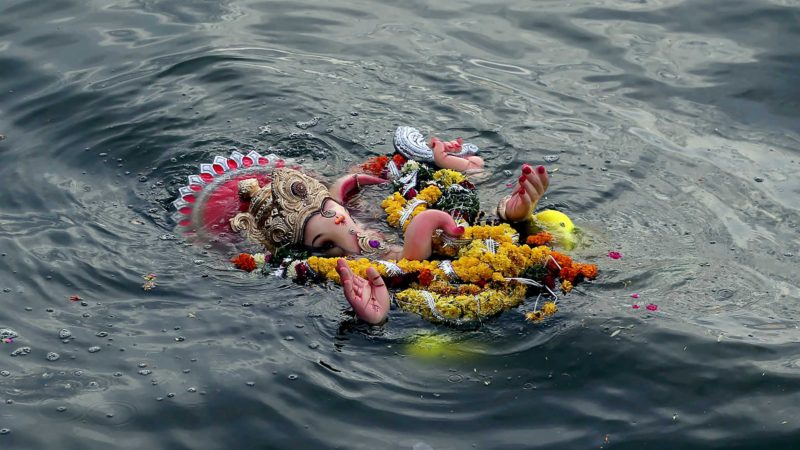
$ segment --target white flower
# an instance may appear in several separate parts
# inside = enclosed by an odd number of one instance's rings
[[[264,253],[257,253],[252,255],[256,263],[257,267],[261,268],[265,263],[266,261],[266,257]]]
[[[406,173],[411,173],[411,172],[419,170],[420,166],[419,163],[413,160],[408,160],[403,166],[401,172],[405,174]]]
[[[295,279],[297,277],[297,273],[296,268],[298,265],[302,263],[302,261],[298,260],[297,260],[290,263],[286,270],[287,277],[291,279]]]

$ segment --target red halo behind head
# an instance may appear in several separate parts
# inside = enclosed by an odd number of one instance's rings
[[[247,211],[249,203],[240,200],[238,193],[238,183],[244,179],[256,178],[262,187],[271,182],[271,173],[274,168],[284,167],[286,162],[271,154],[265,157],[252,150],[246,155],[234,150],[228,158],[217,156],[211,164],[200,164],[200,174],[189,176],[189,184],[179,189],[180,198],[172,202],[179,214],[178,223],[187,233],[196,232],[205,232],[217,236],[231,232],[229,221],[238,213]]]

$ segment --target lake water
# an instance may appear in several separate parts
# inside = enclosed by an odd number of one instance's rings
[[[0,0],[0,326],[18,333],[13,343],[0,343],[0,449],[396,448],[401,449],[797,449],[800,442],[800,314],[798,282],[800,197],[800,1],[434,1]],[[545,205],[567,211],[588,238],[573,255],[599,265],[601,276],[563,299],[559,315],[540,325],[527,324],[516,310],[469,332],[437,326],[396,310],[385,327],[369,328],[349,320],[340,291],[245,274],[229,267],[226,250],[187,244],[177,232],[170,203],[196,166],[236,147],[304,159],[307,168],[333,176],[372,155],[388,152],[396,125],[411,125],[446,138],[462,136],[483,148],[490,174],[480,187],[485,202],[501,198],[520,163],[544,163],[555,171]],[[374,189],[359,200],[362,215],[371,215],[382,192]],[[428,340],[449,340],[442,354],[419,354]],[[157,287],[144,292],[142,275],[157,274]],[[658,311],[631,308],[634,302],[658,305]],[[26,346],[31,353],[14,357],[10,353]],[[606,256],[611,249],[624,255],[617,261]]]

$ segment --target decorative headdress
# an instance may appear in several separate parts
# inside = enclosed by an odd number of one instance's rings
[[[305,225],[312,216],[321,212],[326,200],[331,199],[328,189],[320,182],[296,170],[283,168],[273,171],[271,183],[261,187],[258,180],[254,178],[239,181],[238,185],[240,200],[250,202],[248,212],[239,213],[229,221],[233,231],[245,233],[247,237],[260,243],[272,251],[279,247],[299,244],[303,241]]]

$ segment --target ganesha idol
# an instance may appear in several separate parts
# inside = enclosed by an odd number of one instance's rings
[[[387,284],[406,287],[394,296],[398,306],[438,322],[459,322],[485,318],[521,304],[532,285],[554,296],[553,283],[569,260],[544,245],[520,241],[519,226],[533,220],[533,210],[550,183],[545,168],[523,165],[513,193],[499,201],[493,226],[480,209],[474,187],[465,174],[483,170],[484,164],[475,146],[458,140],[448,142],[433,138],[427,142],[416,128],[400,127],[394,134],[394,155],[374,158],[361,166],[361,172],[344,175],[328,186],[301,168],[271,155],[233,151],[228,158],[217,156],[212,164],[203,164],[199,175],[189,176],[189,185],[179,189],[181,197],[173,203],[180,214],[179,225],[201,234],[219,235],[233,231],[264,247],[267,257],[255,258],[245,254],[239,256],[255,261],[238,264],[251,271],[256,265],[275,265],[294,278],[330,279],[341,284],[346,298],[360,319],[373,324],[384,322],[392,303]],[[382,202],[389,223],[402,231],[402,245],[388,243],[384,236],[355,220],[348,209],[348,200],[366,185],[392,184],[396,191]],[[572,271],[571,283],[596,276],[592,269]],[[551,281],[525,278],[536,272],[535,279],[554,274]],[[544,309],[535,309],[541,318]]]

